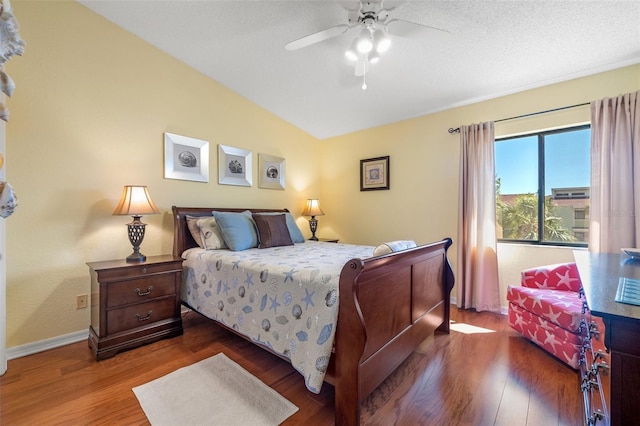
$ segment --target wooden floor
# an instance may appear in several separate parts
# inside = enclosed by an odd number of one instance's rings
[[[503,315],[460,311],[452,307],[453,331],[449,335],[437,334],[425,342],[363,405],[363,423],[373,425],[581,425],[582,408],[579,390],[578,373],[556,360],[509,328]],[[333,387],[325,385],[318,396],[307,391],[301,376],[282,360],[259,349],[190,311],[184,318],[185,334],[180,337],[164,340],[119,354],[112,358],[97,363],[84,342],[9,361],[7,373],[0,378],[0,425],[95,424],[144,425],[148,422],[131,388],[218,353],[223,352],[299,407],[299,411],[287,420],[284,424],[333,425]]]

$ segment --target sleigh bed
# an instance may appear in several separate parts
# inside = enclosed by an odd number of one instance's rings
[[[187,218],[211,217],[214,210],[223,214],[240,212],[279,216],[289,211],[270,209],[195,208],[173,206],[174,232],[173,255],[184,257],[182,303],[214,320],[219,324],[290,362],[303,376],[308,388],[316,393],[320,389],[314,385],[318,371],[306,365],[312,365],[322,372],[322,379],[335,387],[335,420],[337,425],[355,425],[360,423],[360,403],[386,378],[434,331],[449,332],[450,292],[454,283],[453,273],[447,258],[447,251],[453,242],[449,238],[429,244],[373,257],[373,247],[307,241],[290,245],[234,251],[230,250],[204,250],[193,238]],[[315,352],[317,347],[329,345],[327,357]],[[336,318],[334,323],[326,309],[334,305]],[[326,290],[318,286],[323,282],[336,288]],[[307,361],[299,358],[305,354],[313,358]],[[307,251],[314,260],[306,261]],[[320,312],[311,311],[314,307],[323,308]],[[356,252],[357,257],[343,257]],[[259,295],[260,288],[264,288],[264,295]]]

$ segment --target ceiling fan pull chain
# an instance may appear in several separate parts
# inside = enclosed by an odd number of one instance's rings
[[[366,73],[363,74],[363,79],[362,90],[366,90],[367,89],[366,80]]]

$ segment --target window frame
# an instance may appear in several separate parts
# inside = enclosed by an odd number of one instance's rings
[[[522,244],[544,246],[569,247],[585,248],[588,247],[588,242],[576,242],[544,241],[544,228],[545,196],[544,192],[545,186],[545,155],[544,144],[545,136],[556,134],[592,129],[590,124],[584,124],[549,130],[538,131],[511,136],[496,138],[494,143],[534,136],[537,136],[538,166],[537,216],[538,236],[538,240],[510,239],[496,238],[497,243],[516,244]]]

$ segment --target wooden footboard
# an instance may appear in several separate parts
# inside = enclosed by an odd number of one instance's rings
[[[392,254],[368,259],[353,259],[344,266],[340,279],[340,304],[335,342],[334,371],[336,425],[357,425],[360,421],[360,406],[362,401],[412,353],[418,345],[436,330],[449,333],[450,293],[454,284],[453,272],[445,254],[453,241],[447,238],[439,242]]]

